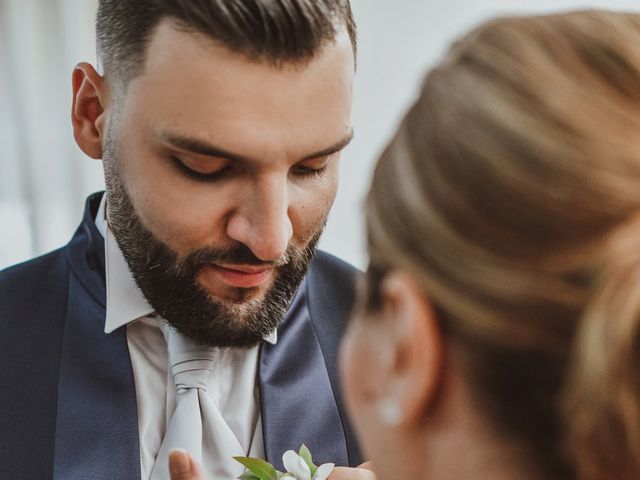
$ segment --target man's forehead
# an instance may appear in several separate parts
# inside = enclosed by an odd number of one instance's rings
[[[136,128],[146,130],[153,139],[181,138],[205,146],[209,145],[249,158],[262,158],[272,156],[305,156],[342,142],[351,132],[350,116],[353,75],[353,59],[348,36],[342,40],[346,44],[335,44],[302,69],[276,68],[268,64],[252,62],[222,47],[192,39],[191,33],[175,31],[172,25],[165,25],[156,38],[151,45],[147,71],[131,82],[124,107],[128,112],[132,122],[136,119]]]
[[[208,57],[214,57],[219,61],[232,61],[249,65],[266,67],[286,73],[288,71],[302,70],[336,46],[341,46],[349,56],[352,64],[355,65],[355,61],[352,42],[345,25],[337,25],[334,37],[323,40],[319,43],[316,51],[311,55],[294,59],[276,57],[272,58],[265,54],[254,54],[250,51],[232,48],[206,34],[185,26],[170,18],[164,18],[152,31],[147,46],[146,56],[147,62],[154,63],[154,59],[162,59],[172,51],[180,50],[182,55],[193,53],[200,56],[200,61],[206,61]]]
[[[342,86],[351,89],[354,72],[354,61],[347,32],[339,33],[334,41],[327,44],[317,56],[308,62],[276,65],[263,61],[248,58],[197,34],[179,29],[171,22],[163,22],[152,37],[147,54],[144,71],[132,83],[144,83],[144,88],[164,86],[172,94],[207,94],[216,93],[227,96],[237,105],[242,103],[243,97],[252,100],[275,100],[288,97],[292,98],[296,90],[315,95],[315,90],[325,87],[335,89],[337,80],[343,82]],[[260,92],[269,88],[269,95],[261,96]]]

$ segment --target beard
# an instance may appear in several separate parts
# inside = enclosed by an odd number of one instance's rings
[[[156,313],[182,334],[201,345],[220,347],[250,347],[256,345],[276,329],[284,316],[314,257],[324,224],[303,250],[289,245],[283,257],[275,261],[265,262],[256,257],[246,245],[239,243],[224,249],[204,247],[181,256],[168,245],[156,237],[143,223],[135,209],[120,174],[115,137],[110,131],[106,138],[103,158],[105,177],[109,226],[114,235],[138,287]],[[196,281],[198,273],[206,265],[223,263],[274,267],[275,275],[271,285],[263,295],[258,295],[257,288],[233,288],[227,300],[217,299],[208,294]]]

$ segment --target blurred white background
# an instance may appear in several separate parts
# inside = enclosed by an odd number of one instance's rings
[[[71,97],[70,72],[78,61],[95,62],[93,22],[96,0],[0,0],[0,269],[66,244],[80,220],[85,196],[103,188],[101,164],[80,154],[72,138],[69,116]],[[375,159],[417,91],[420,78],[428,67],[438,60],[449,43],[467,29],[492,15],[551,11],[590,7],[640,10],[640,0],[602,0],[598,1],[540,0],[529,2],[516,0],[351,0],[359,30],[359,66],[356,82],[353,115],[356,137],[343,156],[341,187],[322,244],[323,248],[361,267],[365,265],[361,207]]]

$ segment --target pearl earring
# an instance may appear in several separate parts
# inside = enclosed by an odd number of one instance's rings
[[[402,412],[399,406],[394,401],[386,400],[381,402],[378,406],[378,414],[383,423],[389,426],[398,426],[401,422],[403,418]]]

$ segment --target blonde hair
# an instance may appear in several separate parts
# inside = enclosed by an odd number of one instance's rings
[[[437,309],[445,333],[463,344],[468,360],[467,376],[482,408],[498,432],[523,442],[546,478],[612,479],[640,478],[640,120],[640,15],[599,11],[582,11],[555,15],[498,19],[482,25],[455,44],[441,63],[428,74],[420,94],[377,166],[367,202],[367,212],[371,278],[393,267],[408,271],[417,279]]]

